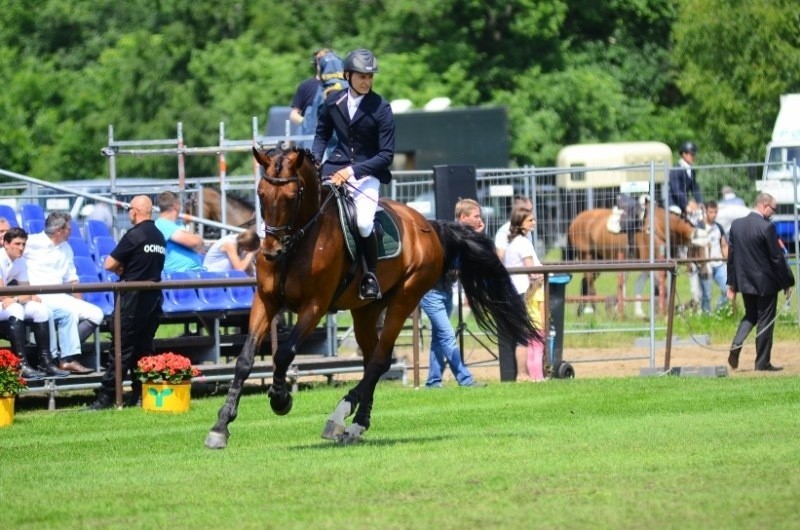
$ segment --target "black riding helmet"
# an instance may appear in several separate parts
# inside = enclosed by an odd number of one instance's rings
[[[689,141],[684,141],[681,145],[679,149],[680,154],[686,153],[690,153],[695,156],[697,152],[697,147],[693,142]]]
[[[365,74],[371,74],[376,73],[379,71],[376,57],[372,52],[366,49],[358,49],[349,53],[346,57],[344,63],[344,72],[357,72]]]

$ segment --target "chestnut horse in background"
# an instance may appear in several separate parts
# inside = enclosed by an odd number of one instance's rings
[[[230,193],[225,193],[225,224],[245,228],[249,228],[255,225],[255,208],[253,204],[244,199]],[[223,217],[222,195],[220,191],[212,187],[204,186],[201,189],[203,210],[202,211],[202,218],[222,223]],[[185,210],[191,215],[199,217],[199,210],[197,206],[198,194],[192,194],[191,198],[187,201]]]
[[[284,416],[291,410],[293,401],[287,382],[287,371],[304,339],[310,335],[328,311],[351,310],[356,340],[363,354],[364,377],[341,399],[326,422],[321,436],[343,443],[357,442],[369,427],[375,389],[380,377],[390,368],[395,342],[406,320],[424,295],[451,268],[457,268],[468,301],[478,325],[492,335],[502,334],[524,342],[537,334],[529,318],[522,298],[517,295],[506,269],[496,255],[493,243],[487,236],[453,221],[429,221],[416,211],[395,201],[381,199],[380,204],[398,225],[401,250],[396,256],[378,260],[377,274],[383,294],[380,300],[361,300],[358,292],[362,272],[360,259],[355,267],[348,253],[335,198],[343,192],[322,183],[310,151],[295,148],[274,150],[266,154],[254,148],[254,157],[264,170],[257,191],[266,234],[257,257],[257,293],[250,315],[248,338],[236,362],[234,379],[217,421],[208,434],[204,445],[214,449],[226,448],[229,435],[228,424],[236,419],[242,387],[252,368],[254,357],[268,334],[270,323],[283,307],[297,313],[296,324],[273,354],[274,374],[268,394],[273,413]],[[382,329],[377,328],[378,317],[386,310]],[[354,418],[348,427],[344,422],[352,413]]]
[[[576,254],[579,261],[617,261],[631,258],[646,261],[650,257],[649,211],[648,207],[643,223],[643,229],[634,233],[634,249],[629,249],[628,235],[624,232],[613,233],[607,229],[608,220],[612,215],[612,209],[592,209],[581,212],[572,222],[568,229],[568,243],[571,250]],[[691,246],[697,229],[677,214],[669,213],[669,236],[672,249],[682,246]],[[666,241],[665,210],[658,206],[655,210],[655,259],[665,259],[664,246]],[[594,283],[599,273],[594,272],[585,274],[581,284],[581,296],[596,296]]]

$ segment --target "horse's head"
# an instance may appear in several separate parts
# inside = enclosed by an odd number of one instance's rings
[[[253,147],[254,157],[262,168],[262,177],[256,189],[265,230],[265,237],[262,243],[261,251],[267,260],[274,260],[290,250],[292,245],[301,237],[306,224],[318,211],[320,187],[318,175],[310,152],[296,148],[286,149],[277,148],[265,154]]]
[[[673,212],[669,212],[669,225],[672,245],[678,245],[687,246],[691,244],[696,232],[696,227],[681,216]],[[661,214],[663,217],[663,209]]]

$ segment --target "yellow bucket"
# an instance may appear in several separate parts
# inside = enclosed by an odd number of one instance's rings
[[[0,397],[0,427],[11,425],[14,420],[15,409],[14,411],[15,401],[15,396],[9,396],[5,397]]]
[[[191,382],[179,383],[181,384],[159,383],[143,383],[142,388],[142,409],[148,411],[181,413],[188,411],[190,406]]]

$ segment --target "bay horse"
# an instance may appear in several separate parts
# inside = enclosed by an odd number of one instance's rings
[[[646,214],[643,223],[643,229],[634,233],[634,248],[630,250],[628,236],[625,232],[613,233],[607,229],[608,222],[613,213],[611,209],[600,208],[582,211],[570,224],[568,230],[568,245],[579,261],[612,261],[632,258],[644,261],[649,259],[650,236],[649,232],[649,208],[645,210]],[[677,214],[669,212],[669,227],[666,226],[666,217],[664,208],[659,207],[655,209],[655,259],[661,259],[665,257],[664,247],[668,229],[671,249],[676,249],[680,246],[691,247],[696,233],[695,227]],[[594,283],[599,273],[585,273],[581,286],[581,296],[596,296]]]
[[[297,313],[296,324],[273,354],[273,380],[267,394],[274,414],[284,415],[290,412],[293,402],[287,383],[287,371],[302,341],[310,335],[326,311],[351,310],[357,343],[363,354],[364,373],[362,379],[340,400],[324,426],[321,437],[345,444],[357,442],[370,426],[374,392],[380,376],[389,370],[395,342],[406,320],[424,295],[451,268],[458,269],[465,294],[478,325],[492,335],[502,334],[524,340],[537,334],[503,264],[496,255],[493,243],[487,236],[453,221],[429,221],[416,211],[398,202],[381,198],[380,205],[397,223],[401,252],[378,261],[377,275],[384,296],[377,300],[359,299],[361,261],[356,268],[347,251],[335,197],[340,191],[322,183],[310,151],[294,148],[272,150],[268,154],[253,148],[254,157],[263,170],[256,192],[266,232],[256,261],[257,293],[250,316],[248,337],[236,361],[234,380],[218,416],[205,441],[206,448],[225,448],[230,435],[228,426],[236,417],[242,387],[252,368],[254,357],[268,334],[270,322],[283,307]],[[377,329],[378,318],[385,309],[382,329]],[[344,423],[351,414],[353,418],[349,427]]]
[[[224,210],[226,224],[243,228],[248,228],[255,225],[255,208],[253,204],[244,199],[230,193],[226,193]],[[222,192],[212,187],[204,186],[201,189],[201,197],[203,208],[203,218],[218,222],[223,222]],[[192,215],[197,216],[199,212],[197,205],[198,199],[198,194],[193,194],[187,202],[186,211]]]

